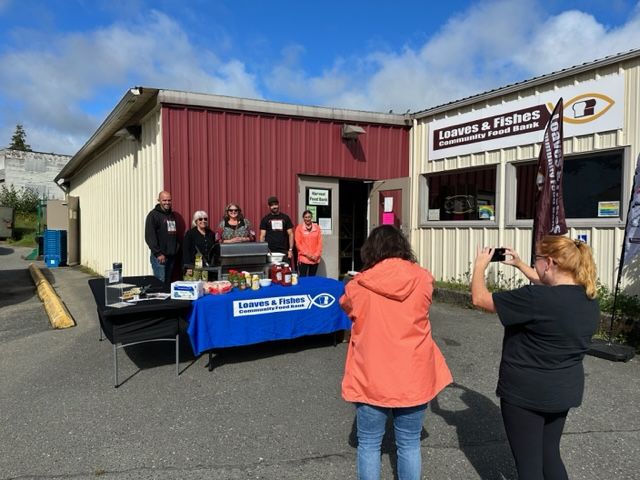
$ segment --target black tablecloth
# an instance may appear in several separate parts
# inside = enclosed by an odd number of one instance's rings
[[[166,338],[175,337],[179,330],[179,319],[188,317],[191,307],[191,302],[183,300],[146,300],[121,308],[110,307],[105,305],[105,278],[98,278],[87,281],[94,297],[101,326],[107,338],[113,343],[129,343],[159,338]],[[153,276],[137,276],[133,277],[124,277],[122,282],[142,287],[152,285],[148,292],[164,292],[169,293],[169,288]]]

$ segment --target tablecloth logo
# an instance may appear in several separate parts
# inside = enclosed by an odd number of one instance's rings
[[[309,309],[313,307],[324,308],[330,307],[336,300],[333,295],[326,293],[321,293],[311,298],[311,295],[295,295],[242,300],[237,300],[233,302],[233,317],[284,312],[288,311],[303,310]]]

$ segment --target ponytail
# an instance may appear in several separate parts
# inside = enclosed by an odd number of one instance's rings
[[[584,287],[588,298],[593,299],[597,297],[597,289],[596,284],[597,274],[595,262],[590,248],[586,243],[576,240],[572,240],[567,237],[559,236],[547,236],[542,239],[540,246],[540,251],[542,254],[553,258],[559,269],[572,275],[576,283]]]
[[[577,283],[584,286],[588,297],[592,299],[596,298],[597,294],[596,280],[597,276],[596,267],[590,247],[585,243],[580,241],[576,241],[575,244],[579,251],[581,256],[580,267],[576,273],[576,279]]]

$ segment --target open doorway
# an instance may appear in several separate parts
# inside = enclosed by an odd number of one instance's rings
[[[340,195],[339,204],[339,271],[340,277],[352,270],[357,271],[361,269],[360,249],[368,234],[368,200],[371,183],[357,180],[339,180]]]

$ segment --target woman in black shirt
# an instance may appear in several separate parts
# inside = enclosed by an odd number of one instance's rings
[[[217,241],[216,234],[209,228],[208,219],[208,214],[204,211],[197,211],[193,213],[192,228],[186,232],[183,242],[183,265],[194,265],[196,254],[200,253],[205,263],[209,262],[211,253],[213,246]],[[192,269],[187,267],[186,274],[192,275]]]
[[[560,440],[568,410],[581,404],[584,386],[584,374],[582,361],[598,325],[600,313],[596,295],[596,269],[590,248],[584,243],[560,236],[547,236],[537,245],[534,267],[527,266],[513,249],[506,248],[507,260],[501,262],[518,268],[533,284],[518,289],[490,294],[486,286],[484,274],[494,252],[493,248],[479,248],[475,262],[471,287],[473,305],[497,313],[505,329],[497,392],[500,398],[503,421],[520,480],[569,479],[560,455]]]

